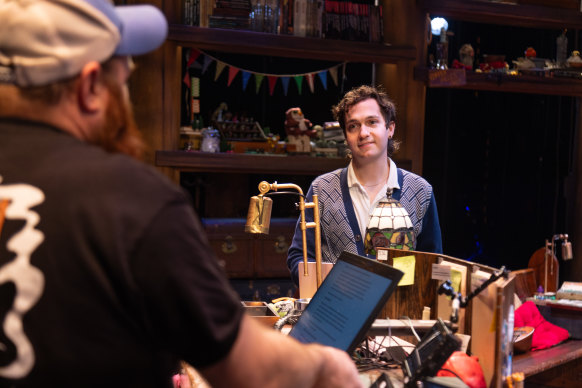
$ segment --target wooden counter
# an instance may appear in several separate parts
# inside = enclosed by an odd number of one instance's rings
[[[526,379],[526,383],[537,384],[547,387],[573,387],[582,385],[582,340],[569,340],[561,344],[551,348],[527,353],[514,356],[513,363],[513,372],[524,372]]]

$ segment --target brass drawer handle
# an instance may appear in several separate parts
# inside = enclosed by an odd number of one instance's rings
[[[282,254],[287,252],[289,247],[289,244],[285,241],[285,237],[281,235],[279,236],[278,236],[276,241],[275,244],[275,249],[276,253]]]
[[[222,250],[223,253],[227,254],[231,254],[237,251],[237,246],[233,241],[233,240],[232,236],[228,235],[229,236],[226,236],[224,241],[221,246]]]

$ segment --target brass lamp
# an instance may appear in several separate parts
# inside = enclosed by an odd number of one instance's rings
[[[280,189],[293,189],[297,191],[300,199],[298,206],[301,214],[300,227],[302,234],[302,246],[304,266],[304,276],[308,276],[308,264],[306,234],[306,228],[315,228],[315,248],[316,270],[316,280],[318,289],[322,282],[321,257],[321,242],[320,219],[318,201],[318,197],[315,193],[313,196],[313,202],[305,202],[302,189],[298,185],[287,183],[283,184],[273,183],[262,181],[258,186],[260,195],[251,197],[245,228],[245,232],[256,234],[268,234],[272,207],[272,200],[265,196],[269,191],[276,191]],[[305,208],[312,208],[314,213],[314,222],[305,222]]]
[[[364,241],[364,245],[365,253],[376,256],[377,252],[376,248],[381,247],[392,248],[404,250],[414,250],[415,238],[413,226],[408,213],[401,203],[392,197],[392,189],[388,189],[386,198],[382,199],[373,211],[368,224]]]

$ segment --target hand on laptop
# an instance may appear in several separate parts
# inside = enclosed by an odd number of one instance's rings
[[[318,376],[320,376],[315,385],[317,387],[365,387],[359,376],[357,370],[353,361],[347,353],[341,350],[335,348],[313,344],[308,346],[315,348],[313,350],[320,353],[323,358],[322,369]]]

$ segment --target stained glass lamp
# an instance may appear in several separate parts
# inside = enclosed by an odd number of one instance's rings
[[[392,189],[388,189],[386,198],[380,201],[373,211],[366,232],[364,243],[365,249],[365,253],[373,256],[377,255],[376,247],[392,248],[406,250],[413,250],[415,245],[415,238],[413,226],[407,211],[398,200],[392,198]]]

